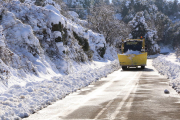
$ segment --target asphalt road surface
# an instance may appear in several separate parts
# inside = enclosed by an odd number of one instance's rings
[[[148,64],[144,70],[135,68],[132,68],[125,71],[119,70],[109,75],[105,78],[103,78],[87,87],[77,91],[77,92],[73,93],[51,105],[25,119],[26,120],[75,120],[73,119],[80,120],[96,119],[105,120],[180,120],[180,97],[169,85],[169,80],[163,76],[159,75],[157,71],[152,66],[152,60],[148,60]],[[168,89],[170,92],[170,94],[164,94],[164,89]]]

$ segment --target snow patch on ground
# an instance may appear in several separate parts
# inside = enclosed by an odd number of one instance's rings
[[[147,58],[150,59],[156,58],[160,55],[158,54],[154,54],[156,55],[148,55]]]
[[[175,51],[169,46],[161,46],[160,49],[160,54],[163,53],[161,54],[166,53],[170,53]]]
[[[162,54],[167,55],[171,53],[175,52],[170,46],[166,46],[160,45],[160,54],[150,55],[148,55],[148,59],[153,59],[158,57],[158,56]]]

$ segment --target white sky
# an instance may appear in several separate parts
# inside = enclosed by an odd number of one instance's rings
[[[111,4],[112,1],[113,0],[109,0]],[[166,0],[169,1],[175,1],[173,0]],[[180,0],[178,0],[179,1],[180,3]]]
[[[166,0],[169,1],[175,1],[173,0]],[[180,0],[178,0],[179,1],[180,3]]]

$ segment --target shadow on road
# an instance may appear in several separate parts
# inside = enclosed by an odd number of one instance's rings
[[[124,71],[133,71],[137,72],[141,71],[145,71],[148,72],[146,71],[150,72],[155,70],[148,68],[143,69],[139,68],[128,68],[124,70],[120,70],[123,72]]]

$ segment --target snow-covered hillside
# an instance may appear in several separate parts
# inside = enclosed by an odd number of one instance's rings
[[[59,11],[60,7],[56,4],[55,6],[48,4],[43,7],[39,7],[32,4],[21,3],[18,1],[13,1],[9,3],[2,2],[2,6],[0,9],[1,21],[0,19],[1,45],[1,66],[5,66],[0,68],[3,74],[1,80],[4,84],[4,85],[9,87],[15,84],[19,84],[24,85],[28,82],[38,81],[37,80],[41,81],[45,79],[50,79],[55,76],[59,76],[69,74],[78,71],[82,63],[89,63],[93,60],[105,60],[109,59],[114,60],[112,59],[116,58],[116,52],[106,44],[104,37],[101,34],[95,33],[75,23],[61,15]],[[104,54],[108,52],[113,52],[115,55],[110,54],[106,55]]]
[[[114,48],[111,47],[107,44],[103,35],[94,32],[66,18],[60,13],[61,7],[51,0],[47,0],[44,7],[37,6],[31,1],[26,1],[22,3],[17,0],[12,1],[8,3],[0,0],[0,64],[0,119],[8,119],[23,118],[36,111],[39,110],[55,101],[76,90],[86,86],[92,82],[97,80],[102,77],[119,68],[119,64],[117,60],[117,53]]]

